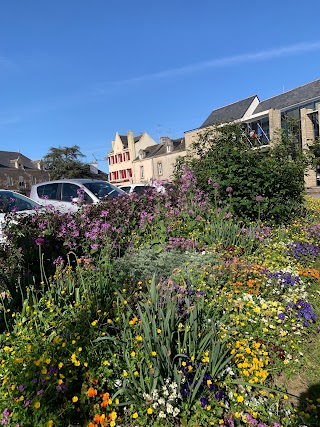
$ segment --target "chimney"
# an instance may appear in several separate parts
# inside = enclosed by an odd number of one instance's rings
[[[130,157],[133,161],[136,157],[135,148],[134,140],[133,131],[129,131],[127,132],[128,148],[130,152]]]

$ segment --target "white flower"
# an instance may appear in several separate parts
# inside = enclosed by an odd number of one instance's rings
[[[169,403],[167,403],[166,408],[166,410],[168,414],[172,414],[173,413],[173,409],[174,409],[172,405]]]
[[[114,382],[114,386],[117,387],[117,388],[122,386],[122,380],[120,379],[116,379]]]
[[[160,411],[158,416],[160,417],[158,418],[166,418],[166,414],[162,411]]]
[[[175,407],[173,411],[173,417],[177,416],[180,412],[179,408]]]
[[[161,398],[158,399],[158,403],[161,405],[164,405],[165,403],[165,399],[161,397]]]

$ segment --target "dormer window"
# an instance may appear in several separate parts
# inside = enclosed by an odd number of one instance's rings
[[[140,160],[144,159],[146,154],[144,150],[139,150],[139,160]]]
[[[168,144],[166,147],[166,152],[169,153],[173,150],[172,149],[171,145]]]

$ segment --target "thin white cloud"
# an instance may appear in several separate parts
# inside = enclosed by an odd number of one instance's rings
[[[10,59],[4,56],[0,56],[0,69],[3,68],[1,69],[8,68],[14,68],[14,65]]]
[[[159,79],[168,77],[172,77],[202,71],[208,69],[218,68],[245,63],[254,62],[260,62],[282,57],[291,56],[313,51],[320,49],[320,41],[302,43],[288,46],[265,50],[254,53],[246,53],[238,55],[209,60],[176,68],[173,68],[157,72],[118,81],[112,82],[112,84],[118,85],[136,83],[147,80]]]

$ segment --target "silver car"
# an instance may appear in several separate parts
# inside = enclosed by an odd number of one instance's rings
[[[89,204],[98,203],[105,199],[117,197],[126,193],[117,187],[111,184],[107,181],[90,179],[62,179],[60,180],[54,180],[36,184],[31,187],[30,198],[42,205],[52,205],[57,209],[63,212],[70,211],[77,211],[82,204]]]

